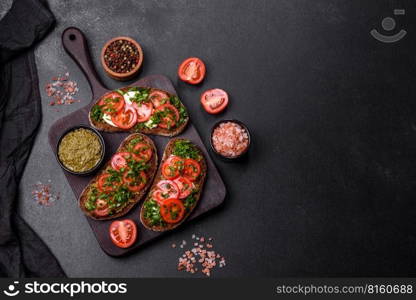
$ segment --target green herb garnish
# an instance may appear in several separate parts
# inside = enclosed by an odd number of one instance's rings
[[[160,208],[156,201],[152,199],[145,201],[143,205],[144,211],[144,218],[148,220],[150,226],[166,226],[166,224],[163,220],[160,213]]]
[[[101,107],[97,104],[96,104],[92,107],[91,112],[91,114],[90,115],[93,120],[98,122],[102,120],[104,114]]]
[[[187,212],[193,207],[196,201],[195,192],[194,192],[186,198],[185,199],[183,202],[184,205]]]
[[[178,121],[179,125],[180,125],[184,123],[188,117],[188,115],[187,111],[185,107],[177,96],[171,96],[169,100],[171,104],[177,108],[180,116],[179,123]]]
[[[201,155],[199,149],[191,142],[187,140],[179,140],[174,142],[174,145],[172,153],[177,156],[184,158],[190,158],[194,159],[198,161],[201,159]]]

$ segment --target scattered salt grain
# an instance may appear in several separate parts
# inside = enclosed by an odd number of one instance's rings
[[[77,102],[81,102],[73,97],[78,93],[79,89],[76,82],[69,79],[69,72],[66,72],[63,76],[61,75],[51,78],[51,82],[45,85],[45,91],[48,97],[53,98],[49,103],[50,106],[59,105],[68,105]]]
[[[191,239],[199,239],[200,243],[193,243],[193,248],[187,250],[178,258],[178,262],[177,269],[180,271],[185,271],[189,273],[194,274],[200,269],[203,274],[210,277],[212,271],[215,267],[222,268],[226,265],[225,262],[225,258],[218,253],[214,250],[207,251],[204,247],[212,249],[213,248],[212,241],[212,237],[208,238],[209,243],[204,244],[205,240],[205,237],[198,238],[193,234]],[[183,240],[180,246],[182,248],[187,242]]]
[[[53,189],[51,183],[51,179],[50,181],[49,179],[47,184],[43,184],[43,183],[39,181],[35,184],[33,185],[32,196],[33,200],[37,202],[40,205],[45,206],[49,206],[53,204],[53,202],[54,202],[60,198],[60,194],[59,193],[55,193]]]

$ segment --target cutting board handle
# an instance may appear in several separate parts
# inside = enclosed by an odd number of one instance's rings
[[[75,27],[69,27],[63,31],[62,36],[62,40],[63,46],[66,51],[70,56],[78,65],[81,69],[85,75],[89,83],[92,90],[93,96],[93,100],[104,94],[107,90],[103,85],[100,80],[96,72],[91,59],[86,39],[84,35],[81,30]]]

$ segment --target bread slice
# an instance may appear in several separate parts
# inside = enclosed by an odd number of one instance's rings
[[[87,196],[89,192],[97,183],[98,179],[107,169],[107,168],[111,166],[111,159],[104,165],[100,171],[90,182],[84,189],[81,194],[79,198],[79,205],[82,211],[89,217],[96,220],[106,220],[116,218],[122,216],[126,214],[145,196],[147,191],[151,185],[157,169],[157,164],[158,160],[156,148],[152,140],[148,137],[140,133],[136,133],[128,136],[121,144],[115,153],[126,151],[126,147],[130,141],[136,138],[141,138],[144,143],[146,143],[152,147],[153,154],[152,157],[148,163],[150,164],[150,168],[145,171],[148,179],[145,187],[141,191],[134,193],[134,197],[128,201],[128,202],[122,210],[115,214],[103,217],[96,216],[89,211],[85,206],[87,200]]]
[[[183,219],[179,222],[174,224],[166,224],[166,226],[152,226],[149,222],[144,216],[144,203],[150,200],[158,182],[163,179],[162,176],[161,170],[164,162],[169,158],[172,153],[175,141],[190,141],[188,140],[179,138],[175,138],[170,140],[166,147],[160,164],[152,186],[145,200],[142,205],[140,213],[140,220],[143,225],[148,229],[154,231],[166,231],[171,230],[177,227],[183,223],[196,207],[198,203],[201,196],[207,173],[207,166],[205,158],[200,148],[194,144],[193,144],[198,151],[201,156],[201,160],[199,161],[201,168],[201,174],[198,180],[194,182],[195,185],[198,189],[194,196],[196,200],[193,204],[188,210],[185,214]]]
[[[109,132],[121,132],[128,131],[133,133],[137,132],[150,135],[158,135],[171,137],[180,134],[186,127],[189,121],[189,116],[184,120],[186,121],[179,126],[171,129],[165,129],[158,127],[152,129],[146,128],[138,129],[134,127],[128,130],[112,126],[103,121],[96,121],[91,118],[91,108],[88,116],[91,126],[100,131]],[[173,95],[165,91],[159,89],[146,87],[141,87],[150,89],[150,92],[154,91],[158,91],[163,92],[169,95],[169,97],[173,96]],[[127,91],[130,87],[127,87],[119,89],[124,92]],[[94,105],[98,103],[101,98],[99,98],[94,104]],[[182,106],[185,107],[182,102],[181,103]]]

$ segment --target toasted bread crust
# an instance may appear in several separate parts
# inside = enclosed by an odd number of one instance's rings
[[[197,148],[202,156],[202,160],[199,162],[201,166],[201,175],[198,180],[194,183],[199,186],[199,191],[194,195],[196,200],[194,204],[184,216],[184,217],[180,222],[173,224],[168,224],[164,227],[160,226],[151,226],[144,217],[144,211],[143,204],[150,198],[146,198],[143,202],[140,213],[140,220],[143,225],[148,229],[154,231],[159,231],[159,232],[171,230],[181,225],[189,216],[198,204],[203,188],[205,181],[207,173],[207,166],[205,158],[202,151],[198,146],[194,144]],[[172,153],[174,142],[180,140],[185,140],[187,139],[175,138],[170,140],[166,147],[164,151],[163,156],[156,175],[152,186],[149,191],[148,196],[151,195],[151,191],[155,188],[157,184],[162,178],[161,167],[166,160]]]
[[[107,220],[116,218],[122,216],[126,214],[145,196],[147,191],[151,185],[155,174],[157,169],[157,162],[158,160],[156,148],[152,140],[148,137],[144,135],[139,133],[135,133],[130,135],[123,141],[119,147],[116,152],[121,152],[129,142],[133,139],[138,137],[142,137],[144,141],[152,147],[153,153],[151,160],[149,162],[151,167],[145,172],[148,176],[148,181],[145,187],[140,191],[134,194],[134,198],[130,200],[128,204],[118,213],[110,216],[100,217],[95,216],[89,211],[85,207],[85,203],[87,199],[88,192],[97,181],[100,175],[104,173],[106,169],[111,163],[111,159],[103,166],[101,170],[90,182],[84,189],[81,194],[79,198],[79,205],[84,214],[93,219],[98,220]]]
[[[124,130],[124,129],[112,126],[104,122],[97,122],[91,118],[91,109],[88,114],[89,121],[92,127],[100,131],[109,132],[125,132],[127,131],[133,133],[140,133],[152,135],[158,135],[171,137],[180,134],[186,127],[189,121],[189,115],[186,119],[184,123],[180,126],[175,128],[171,130],[158,127],[152,129],[144,128],[139,130],[134,128],[134,127],[129,130]],[[149,88],[151,92],[156,91],[164,92],[170,96],[172,96],[172,94],[160,89],[153,88],[147,87],[143,88]],[[126,87],[119,90],[126,91],[131,87]],[[99,98],[94,104],[95,106],[101,98]]]

